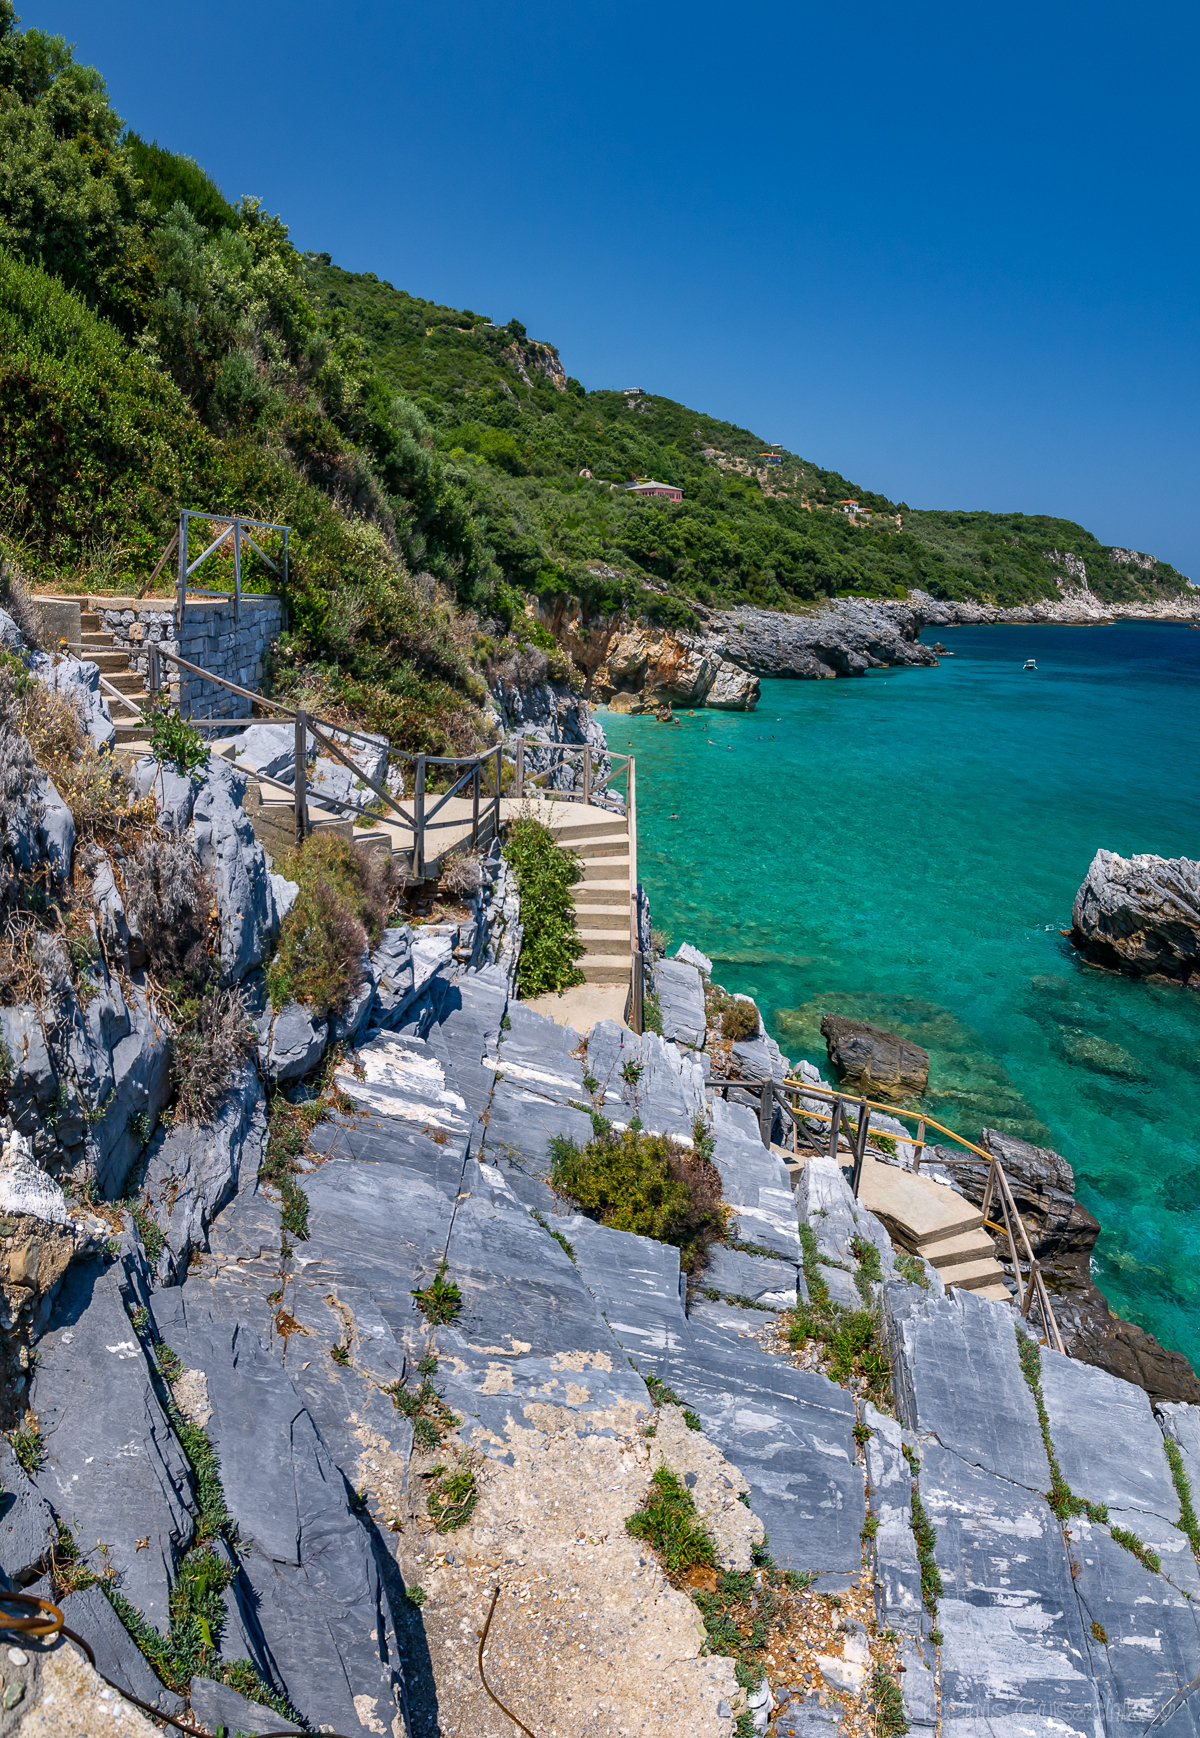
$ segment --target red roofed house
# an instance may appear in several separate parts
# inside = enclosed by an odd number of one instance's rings
[[[648,479],[627,485],[627,491],[642,496],[655,496],[677,501],[682,499],[682,490],[670,484]]]

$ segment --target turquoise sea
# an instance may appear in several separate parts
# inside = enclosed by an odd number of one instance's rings
[[[1113,1306],[1200,1365],[1200,992],[1127,980],[1083,965],[1064,938],[1075,893],[1097,848],[1200,858],[1200,633],[1175,624],[1127,623],[1105,628],[1014,627],[937,629],[951,653],[934,669],[887,670],[830,682],[765,680],[755,714],[693,713],[673,727],[599,711],[612,750],[637,754],[640,874],[657,928],[712,955],[716,980],[754,996],[784,1053],[826,1065],[820,1016],[842,1011],[908,1034],[931,1051],[930,1112],[972,1140],[993,1125],[1060,1150],[1075,1167],[1078,1195],[1101,1222],[1096,1273]]]

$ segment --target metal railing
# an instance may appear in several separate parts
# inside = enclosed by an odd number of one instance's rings
[[[837,1159],[842,1128],[853,1153],[852,1191],[858,1197],[873,1111],[919,1125],[911,1143],[914,1148],[913,1172],[918,1172],[928,1130],[933,1129],[987,1162],[989,1167],[981,1211],[986,1229],[1006,1239],[1019,1295],[1020,1315],[1027,1321],[1036,1303],[1050,1346],[1065,1354],[1065,1347],[1052,1310],[1043,1275],[1007,1177],[998,1156],[978,1146],[926,1114],[860,1097],[856,1100],[831,1090],[788,1078],[781,1089],[776,1082],[763,1083],[760,1124],[765,1144],[769,1144],[768,1098],[777,1102],[791,1121],[794,1142],[802,1136],[818,1153]],[[820,1143],[807,1125],[813,1121],[830,1124],[827,1144]],[[819,1111],[803,1101],[815,1099],[832,1105],[829,1113]],[[998,1204],[1003,1223],[996,1223],[988,1217],[994,1201]],[[904,1139],[888,1131],[887,1139]]]

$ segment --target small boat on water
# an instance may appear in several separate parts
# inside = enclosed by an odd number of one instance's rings
[[[1031,658],[1025,662],[1023,668],[1026,670],[1037,670],[1038,667],[1035,659]]]

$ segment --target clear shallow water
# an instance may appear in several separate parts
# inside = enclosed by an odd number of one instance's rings
[[[861,680],[764,682],[755,714],[694,713],[674,727],[600,711],[611,749],[638,756],[639,875],[650,897],[654,926],[711,954],[718,982],[753,995],[786,1054],[826,1065],[820,1015],[842,1011],[908,1034],[931,1050],[930,1111],[972,1140],[989,1124],[1058,1148],[1075,1167],[1078,1195],[1101,1221],[1097,1276],[1115,1308],[1200,1364],[1200,992],[1133,982],[1083,966],[1060,933],[1096,848],[1200,857],[1200,633],[1175,625],[1133,623],[1107,628],[943,628],[937,633],[954,654],[935,669],[871,672]]]

